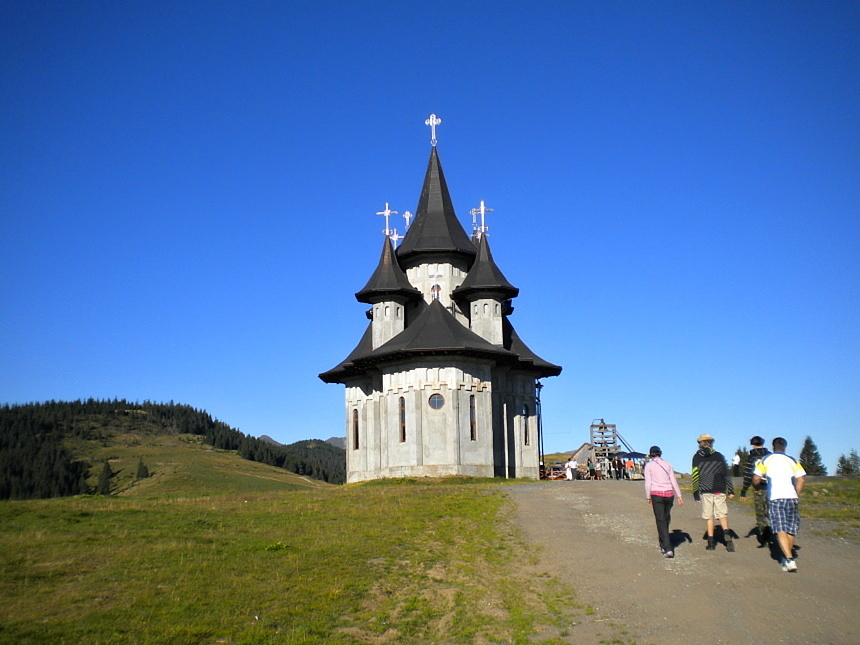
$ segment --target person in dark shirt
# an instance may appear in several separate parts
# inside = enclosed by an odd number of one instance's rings
[[[722,528],[727,552],[734,552],[735,548],[729,528],[726,498],[734,499],[733,485],[724,456],[713,449],[714,438],[707,434],[702,434],[697,440],[699,447],[692,460],[692,485],[694,497],[697,503],[702,503],[702,518],[706,520],[707,534],[707,550],[715,550],[714,534],[715,520],[719,521]]]
[[[741,502],[746,500],[748,491],[752,486],[756,521],[757,538],[759,543],[759,549],[765,546],[770,542],[771,534],[768,517],[768,503],[766,482],[761,482],[757,485],[752,485],[754,470],[757,462],[771,453],[764,447],[765,441],[761,436],[755,436],[750,439],[751,449],[745,466],[742,487],[740,495]]]

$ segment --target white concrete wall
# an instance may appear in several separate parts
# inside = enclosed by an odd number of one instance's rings
[[[347,482],[390,477],[410,477],[454,475],[522,477],[537,479],[539,455],[533,376],[499,371],[494,377],[490,362],[459,360],[452,364],[435,360],[427,362],[414,361],[388,366],[374,379],[358,380],[346,388],[347,446]],[[359,412],[359,447],[354,446],[353,409]],[[405,442],[401,437],[400,398],[404,400],[406,415]],[[433,393],[444,397],[444,406],[434,410],[428,403]],[[472,438],[471,396],[475,397],[475,439]]]
[[[372,325],[372,344],[374,350],[404,330],[405,326],[405,308],[404,303],[396,300],[392,300],[375,303],[372,308],[373,314]]]
[[[489,342],[499,346],[503,346],[502,305],[500,301],[490,298],[483,298],[475,300],[469,304],[470,310],[470,329]]]

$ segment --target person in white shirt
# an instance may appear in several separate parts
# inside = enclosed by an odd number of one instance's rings
[[[765,478],[767,482],[768,502],[768,513],[771,531],[776,534],[778,543],[784,556],[780,563],[784,572],[792,572],[797,570],[793,552],[795,537],[799,529],[799,516],[798,511],[799,495],[804,485],[806,472],[797,459],[786,454],[787,441],[780,436],[772,441],[773,453],[762,458],[755,466],[753,477],[753,485],[759,485]]]
[[[577,478],[578,468],[578,464],[572,455],[569,460],[565,463],[566,479],[571,482]]]

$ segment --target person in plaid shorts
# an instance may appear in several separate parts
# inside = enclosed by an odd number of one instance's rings
[[[793,552],[795,538],[799,529],[798,501],[806,473],[799,461],[785,453],[787,442],[783,437],[777,437],[772,441],[773,453],[762,458],[755,466],[753,477],[753,484],[758,485],[766,478],[769,504],[768,512],[771,531],[776,534],[778,544],[784,556],[780,561],[783,571],[789,572],[798,571]]]

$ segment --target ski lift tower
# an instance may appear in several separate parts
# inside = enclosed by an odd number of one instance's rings
[[[618,435],[615,424],[609,424],[605,423],[604,419],[595,419],[590,428],[590,442],[592,446],[593,460],[599,464],[604,458],[611,459],[614,454],[620,451],[618,443]]]

